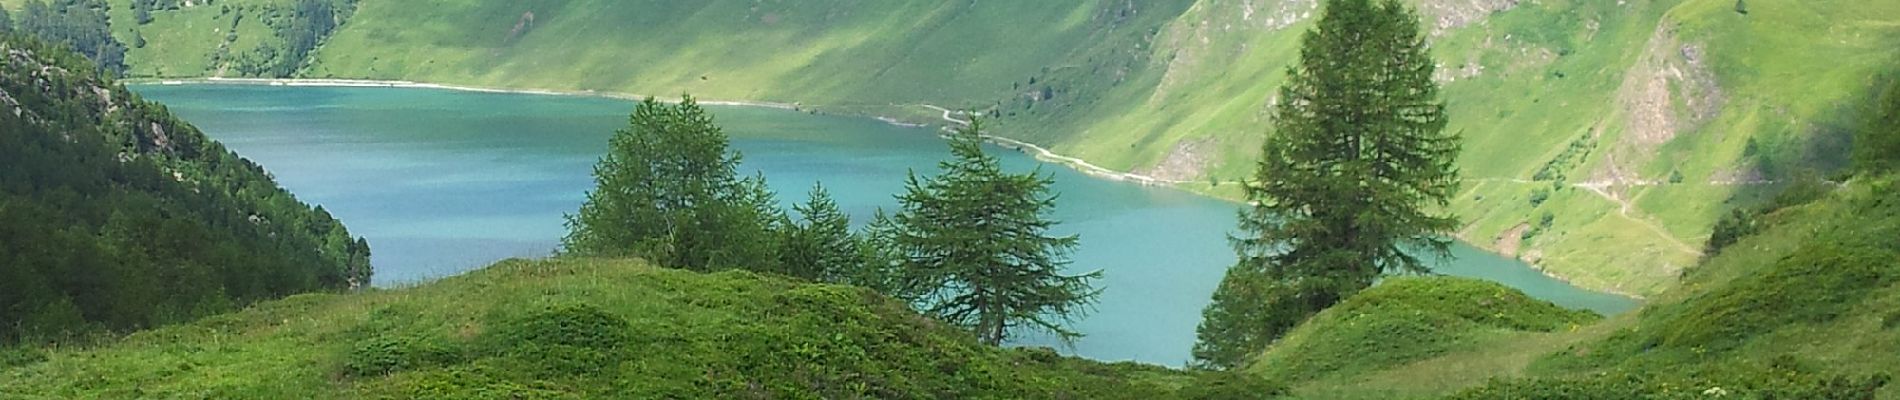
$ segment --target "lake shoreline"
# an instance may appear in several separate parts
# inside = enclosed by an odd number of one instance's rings
[[[345,87],[427,89],[469,92],[605,98],[637,101],[649,98],[658,98],[664,101],[679,101],[680,99],[620,92],[581,90],[526,89],[445,84],[398,80],[275,78],[214,78],[156,78],[126,79],[121,82],[130,85],[153,85],[168,86],[191,85],[245,85],[299,87]],[[1199,193],[1180,186],[1189,182],[1160,179],[1130,172],[1119,172],[1095,165],[1079,158],[1063,155],[1036,144],[994,135],[983,135],[985,139],[999,146],[1027,154],[1040,161],[1058,164],[1085,175],[1106,180],[1132,183],[1152,187],[1166,187],[1237,204],[1243,204],[1239,200]],[[734,100],[697,99],[699,104],[719,106],[759,107],[793,111],[810,111],[795,103]],[[952,118],[956,111],[929,104],[917,104],[916,106],[942,112],[941,119],[947,124],[960,125],[968,122]],[[927,124],[909,123],[890,116],[867,115],[869,117],[891,125],[909,128],[925,128]],[[1505,257],[1516,258],[1486,244],[1464,238],[1453,237],[1483,251]],[[1534,263],[1524,262],[1533,270],[1558,281],[1572,283],[1569,278],[1551,273],[1548,269]],[[1644,296],[1608,289],[1586,289],[1631,299],[1639,303],[1646,301]]]
[[[676,102],[681,99],[628,93],[579,90],[524,89],[445,84],[397,80],[274,78],[184,78],[178,79],[143,78],[122,80],[125,84],[167,86],[209,84],[303,87],[350,87],[428,89],[491,93],[590,97],[632,100],[658,98],[663,101]],[[1079,158],[1060,154],[1040,145],[1001,136],[984,135],[984,138],[1000,146],[1028,154],[1042,161],[1063,165],[1084,174],[1110,180],[1136,183],[1146,186],[1172,187],[1189,181],[1166,180],[1130,172],[1119,172],[1093,164]],[[797,103],[789,103],[737,100],[696,99],[699,104],[721,106],[761,107],[797,111],[809,111]],[[868,117],[896,126],[911,128],[925,128],[927,124],[907,122],[890,116],[868,115]],[[917,104],[917,106],[943,112],[942,119],[946,122],[959,125],[968,123],[950,117],[953,111],[929,104]],[[1218,196],[1207,196],[1218,199],[1232,201]]]

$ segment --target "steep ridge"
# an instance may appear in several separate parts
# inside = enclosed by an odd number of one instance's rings
[[[689,3],[552,0],[520,2],[366,0],[312,55],[299,77],[389,79],[483,86],[669,95],[686,92],[707,98],[781,102],[822,111],[888,116],[911,122],[940,123],[933,105],[998,116],[998,134],[1103,167],[1232,198],[1249,175],[1261,136],[1268,133],[1267,109],[1320,2],[1313,0],[1216,0],[1041,2],[902,2],[725,0]],[[1734,0],[1412,0],[1429,26],[1454,130],[1467,138],[1461,167],[1468,184],[1452,208],[1469,222],[1459,237],[1530,261],[1583,287],[1640,295],[1660,294],[1683,267],[1695,263],[1714,219],[1733,206],[1750,204],[1804,171],[1837,169],[1844,144],[1838,124],[1853,112],[1837,106],[1863,99],[1895,54],[1900,3],[1871,1],[1750,2],[1739,8]],[[179,61],[136,50],[129,55],[134,72],[162,76],[203,76],[189,68],[166,67]],[[140,28],[148,38],[160,37],[168,18],[206,18],[183,9],[153,13],[158,21]],[[227,0],[217,7],[268,3],[274,0]]]
[[[277,185],[262,167],[243,159],[169,114],[163,106],[143,101],[96,70],[83,58],[27,38],[0,33],[0,322],[0,344],[21,341],[58,341],[109,331],[134,330],[232,310],[252,302],[312,291],[353,289],[370,284],[369,246],[321,208],[311,208]]]

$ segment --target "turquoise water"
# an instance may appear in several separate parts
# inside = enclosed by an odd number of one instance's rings
[[[301,199],[323,206],[372,243],[376,283],[389,286],[456,274],[509,257],[540,257],[550,254],[564,232],[562,215],[577,209],[592,184],[590,172],[612,132],[623,125],[632,102],[612,99],[414,89],[186,85],[134,87],[242,155],[262,164]],[[1081,235],[1072,269],[1105,271],[1104,294],[1094,313],[1073,325],[1088,336],[1068,347],[1040,336],[1020,338],[1017,344],[1053,346],[1072,354],[1103,360],[1131,360],[1177,366],[1187,361],[1200,311],[1233,258],[1224,238],[1233,227],[1238,205],[1174,190],[1097,179],[996,147],[1007,169],[1053,173],[1061,196],[1053,216],[1062,222],[1056,233]],[[823,182],[855,221],[863,222],[877,207],[894,208],[906,171],[931,172],[948,148],[927,129],[892,126],[872,119],[816,115],[766,108],[710,107],[744,156],[743,174],[764,173],[783,201],[800,201],[814,182]],[[1461,245],[1441,272],[1496,280],[1566,306],[1615,313],[1634,307],[1629,299],[1575,288],[1534,271],[1527,265]]]

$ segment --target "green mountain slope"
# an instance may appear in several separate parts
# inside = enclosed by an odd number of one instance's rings
[[[105,331],[133,330],[235,309],[251,302],[315,290],[344,290],[369,284],[368,246],[321,208],[311,208],[278,186],[264,169],[242,158],[170,115],[163,106],[143,101],[111,80],[102,78],[84,58],[24,38],[0,33],[0,134],[0,322],[0,343],[62,339]]]
[[[1733,202],[1745,204],[1805,167],[1832,169],[1842,161],[1841,120],[1852,117],[1839,105],[1859,102],[1896,54],[1890,45],[1900,39],[1900,7],[1886,2],[1757,2],[1746,15],[1733,11],[1733,1],[1554,1],[1534,2],[1422,0],[1415,3],[1430,26],[1454,130],[1463,133],[1467,144],[1461,164],[1468,188],[1452,207],[1471,223],[1458,234],[1466,240],[1530,260],[1582,286],[1645,295],[1660,293],[1682,267],[1695,263],[1711,222]],[[1231,193],[1250,170],[1250,159],[1266,126],[1266,111],[1315,5],[1299,1],[1203,2],[1169,25],[1158,39],[1155,58],[1168,64],[1151,70],[1150,87],[1122,87],[1102,101],[1038,112],[1025,105],[1008,132],[1113,168],[1134,170]],[[1079,75],[1056,82],[1082,82],[1090,78]]]
[[[392,79],[486,86],[654,94],[692,93],[706,98],[787,102],[825,111],[894,116],[916,122],[942,122],[925,104],[976,110],[1001,117],[998,131],[1117,171],[1131,171],[1194,190],[1232,196],[1247,174],[1266,124],[1266,110],[1319,3],[1307,0],[1218,0],[1039,2],[710,1],[706,2],[363,0],[295,75],[304,77]],[[1838,168],[1844,144],[1839,124],[1853,113],[1839,106],[1864,99],[1874,76],[1888,71],[1900,33],[1900,6],[1889,1],[1755,1],[1738,11],[1733,0],[1660,0],[1604,1],[1412,0],[1430,27],[1454,129],[1468,139],[1461,167],[1469,181],[1452,208],[1469,221],[1460,238],[1529,260],[1584,287],[1651,296],[1664,290],[1683,267],[1696,263],[1712,222],[1730,207],[1752,203],[1804,171]],[[275,41],[265,17],[233,18],[227,15],[275,15],[289,0],[225,0],[215,5],[156,11],[154,22],[134,27],[113,18],[123,42],[141,34],[151,44],[128,53],[133,76],[243,76],[229,57]]]
[[[236,398],[1159,398],[1197,382],[1187,373],[1137,364],[1106,364],[1059,356],[1050,351],[1001,349],[978,344],[971,335],[915,314],[900,304],[861,288],[805,284],[738,271],[707,274],[651,267],[640,261],[563,260],[542,262],[506,261],[484,269],[411,288],[348,294],[310,294],[260,304],[244,311],[136,334],[97,348],[35,350],[0,368],[0,393],[47,397],[150,398],[189,397]]]

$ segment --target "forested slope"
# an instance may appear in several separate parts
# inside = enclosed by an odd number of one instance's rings
[[[254,301],[317,290],[345,290],[369,284],[368,246],[321,208],[311,208],[278,186],[263,168],[238,156],[172,116],[161,106],[143,101],[101,74],[86,59],[31,39],[0,33],[0,322],[0,342],[63,339],[73,335],[137,329],[235,309]]]

